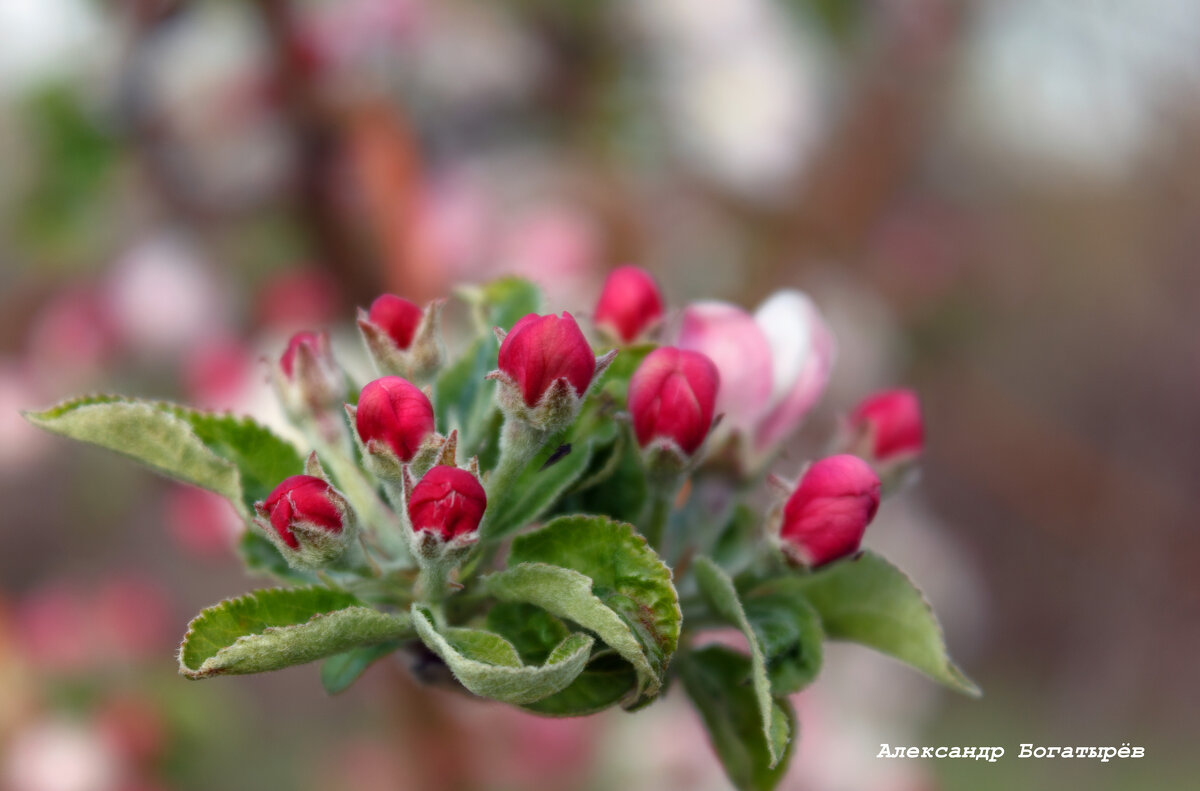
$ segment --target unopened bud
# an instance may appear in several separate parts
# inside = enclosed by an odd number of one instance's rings
[[[663,301],[657,284],[650,274],[635,266],[622,266],[613,270],[607,277],[595,310],[594,319],[596,326],[623,344],[629,344],[655,326],[663,316]]]
[[[409,379],[423,381],[433,377],[445,357],[439,329],[442,300],[436,301],[423,310],[414,303],[393,294],[383,294],[375,300],[368,311],[360,310],[357,323],[365,343],[380,374],[402,376]]]
[[[258,516],[257,524],[279,549],[290,564],[299,568],[315,568],[325,565],[341,556],[348,545],[354,524],[353,514],[344,497],[324,479],[310,475],[296,475],[283,480],[265,500],[254,505]]]
[[[866,528],[875,516],[880,500],[881,481],[869,464],[856,456],[845,454],[821,459],[810,466],[783,507],[779,533],[780,547],[790,559],[802,565],[815,568],[857,552]]]

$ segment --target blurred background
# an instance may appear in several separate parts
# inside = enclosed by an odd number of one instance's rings
[[[617,711],[586,720],[546,721],[412,686],[399,668],[382,662],[345,695],[326,697],[313,667],[195,684],[176,677],[173,651],[189,617],[205,605],[254,587],[229,549],[241,526],[223,502],[159,479],[107,454],[37,433],[16,414],[80,392],[115,391],[273,416],[260,359],[278,354],[290,331],[328,326],[340,351],[353,354],[352,310],[386,289],[419,301],[510,271],[539,280],[553,309],[590,310],[605,272],[625,262],[652,270],[674,308],[710,296],[752,307],[780,286],[812,293],[840,339],[832,390],[778,471],[790,476],[860,397],[882,386],[913,385],[924,398],[929,437],[921,485],[886,504],[866,540],[915,577],[942,616],[951,650],[987,695],[967,701],[862,648],[835,646],[820,681],[797,698],[803,741],[784,787],[798,791],[945,791],[1024,788],[1179,789],[1200,784],[1194,737],[1200,730],[1200,497],[1200,5],[1190,0],[592,0],[254,0],[0,0],[0,725],[0,788],[12,791],[130,791],[276,789],[722,789],[726,783],[689,708],[675,695],[634,717]],[[876,760],[883,742],[893,745],[1004,745],[1001,762]],[[1020,743],[1145,747],[1142,761],[1017,759]]]

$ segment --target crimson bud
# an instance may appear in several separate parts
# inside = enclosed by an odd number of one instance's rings
[[[646,356],[630,380],[628,391],[628,407],[633,419],[633,426],[639,445],[644,448],[655,442],[671,443],[686,456],[694,454],[705,438],[712,424],[714,408],[719,382],[719,374],[713,362],[702,353],[661,346]]]
[[[325,332],[302,331],[292,336],[275,369],[275,382],[284,406],[293,417],[304,417],[326,413],[341,403],[345,396],[345,379],[333,356],[328,336]]]
[[[413,531],[434,531],[446,542],[461,536],[474,533],[478,528],[486,507],[486,494],[477,477],[468,471],[452,466],[441,465],[432,467],[413,488],[408,500],[408,511]]]
[[[500,382],[498,398],[505,413],[519,418],[541,430],[550,431],[565,427],[573,420],[594,377],[607,366],[616,352],[597,358],[575,320],[568,312],[561,316],[529,314],[518,321],[502,339],[498,355],[498,370],[489,375]]]
[[[398,376],[386,376],[368,383],[362,390],[356,407],[347,407],[352,411],[357,433],[375,472],[385,478],[398,478],[401,464],[410,462],[428,443],[434,432],[434,410],[429,398],[413,384]]]
[[[597,326],[624,344],[629,344],[657,323],[662,317],[664,311],[662,298],[656,282],[646,270],[631,266],[622,266],[613,270],[607,277],[595,310],[594,319]]]
[[[259,517],[257,524],[276,545],[292,565],[302,568],[311,568],[323,565],[340,556],[347,546],[350,529],[353,525],[353,515],[344,497],[326,481],[313,475],[294,475],[282,481],[265,500],[256,504],[255,509]]]
[[[924,430],[920,404],[917,394],[909,389],[893,389],[876,393],[863,400],[851,413],[850,422],[852,430],[863,440],[866,451],[873,460],[880,462],[913,458],[922,451],[924,439]]]
[[[359,310],[357,323],[361,334],[379,371],[384,374],[394,374],[422,381],[432,376],[443,361],[444,355],[439,332],[440,311],[444,303],[440,300],[432,303],[424,310],[410,301],[392,294],[383,294],[374,300],[368,311]]]
[[[780,534],[782,550],[792,559],[808,567],[818,567],[857,552],[867,525],[873,520],[879,505],[881,485],[879,477],[868,464],[856,456],[845,454],[821,459],[810,466],[784,506]]]

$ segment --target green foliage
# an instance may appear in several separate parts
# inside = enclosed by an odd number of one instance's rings
[[[330,694],[337,694],[349,688],[373,662],[396,651],[401,646],[399,642],[390,641],[371,645],[359,646],[351,650],[330,656],[322,664],[320,674],[323,687]]]
[[[771,580],[758,588],[756,592],[803,596],[818,612],[825,632],[830,638],[853,641],[876,649],[910,665],[951,688],[971,696],[980,696],[980,690],[949,658],[940,625],[925,598],[908,577],[880,556],[865,551],[857,559],[835,563],[810,575],[791,575]]]
[[[514,483],[490,503],[486,523],[481,532],[484,538],[491,540],[502,538],[529,525],[550,510],[564,493],[584,475],[588,468],[591,457],[591,443],[587,441],[571,443],[567,442],[568,432],[562,432],[552,438],[525,468]]]
[[[701,592],[714,612],[730,624],[740,629],[746,637],[751,651],[751,679],[769,756],[768,768],[773,768],[782,758],[787,747],[790,734],[786,729],[780,729],[775,719],[776,707],[768,674],[767,658],[759,636],[746,614],[732,580],[719,567],[706,557],[700,556],[695,559],[694,573]]]
[[[521,578],[488,582],[489,589],[520,587],[523,595],[540,597],[535,603],[560,616],[574,619],[585,610],[595,616],[596,610],[586,594],[595,598],[620,619],[636,641],[639,652],[623,640],[614,623],[608,637],[600,636],[639,670],[642,693],[650,697],[657,693],[678,643],[682,617],[670,570],[630,525],[602,517],[568,516],[557,518],[539,530],[515,537],[509,556],[510,571],[523,564],[541,564]],[[573,614],[552,609],[569,605],[549,601],[557,596],[568,596]],[[535,575],[545,579],[547,587],[541,590],[527,581]],[[561,569],[577,572],[579,576],[561,573]],[[560,567],[560,571],[548,571],[545,567]],[[590,582],[586,590],[582,578]]]
[[[403,615],[386,614],[362,605],[353,595],[325,588],[262,589],[203,610],[191,623],[180,648],[179,665],[181,674],[196,679],[219,675],[257,673],[309,662],[363,645],[393,641],[413,634],[409,618]]]
[[[678,663],[678,673],[690,698],[700,714],[711,739],[713,747],[733,784],[744,791],[770,791],[778,784],[786,770],[787,752],[778,761],[773,758],[770,743],[791,744],[788,737],[796,731],[794,714],[786,700],[775,700],[771,706],[769,736],[765,735],[759,701],[751,682],[754,672],[751,660],[738,652],[719,646],[709,646],[680,656]]]
[[[295,448],[250,418],[207,413],[164,402],[154,402],[103,395],[72,399],[43,412],[24,412],[27,421],[53,433],[106,448],[140,462],[162,474],[224,495],[246,519],[252,512],[254,501],[263,499],[282,478],[303,472],[303,461]]]
[[[570,634],[552,649],[542,665],[524,665],[516,648],[511,643],[495,633],[472,629],[437,626],[432,612],[415,604],[412,611],[413,622],[422,641],[444,661],[459,682],[470,691],[478,695],[513,704],[529,704],[563,690],[579,676],[588,660],[595,640],[579,633]]]

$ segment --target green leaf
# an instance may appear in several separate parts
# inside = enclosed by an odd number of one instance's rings
[[[357,646],[401,639],[413,633],[409,618],[404,615],[386,614],[365,606],[351,594],[326,588],[285,588],[257,591],[206,609],[190,623],[179,653],[180,674],[195,679],[224,675],[263,672],[303,663],[346,651]]]
[[[721,646],[709,646],[680,656],[677,663],[679,675],[710,736],[714,750],[721,761],[729,778],[737,788],[747,791],[771,791],[784,776],[790,749],[777,761],[773,759],[768,738],[764,733],[758,697],[749,682],[753,673],[751,660],[742,654]],[[773,701],[771,711],[770,741],[789,744],[787,734],[795,732],[795,717],[789,703],[785,699]]]
[[[323,687],[330,694],[338,694],[349,688],[362,674],[375,661],[396,651],[403,644],[397,641],[391,641],[372,645],[362,646],[329,657],[322,663],[320,674]]]
[[[594,639],[579,633],[569,635],[552,650],[542,665],[524,665],[515,647],[501,636],[490,632],[461,628],[440,628],[435,625],[432,614],[426,609],[414,604],[412,611],[413,622],[422,641],[445,662],[459,682],[474,694],[513,704],[529,704],[563,690],[580,675],[589,658]]]
[[[555,519],[540,529],[514,538],[508,561],[513,570],[522,564],[534,564],[530,570],[504,580],[505,571],[488,579],[488,587],[506,591],[505,597],[530,596],[538,598],[534,603],[561,617],[589,619],[578,623],[594,631],[638,670],[643,694],[652,695],[658,691],[671,658],[677,646],[681,621],[678,597],[671,578],[671,572],[631,525],[596,516],[568,516]],[[615,622],[596,609],[594,599],[618,616],[626,630],[617,630]],[[575,571],[585,579],[558,571],[546,571],[548,566]],[[631,632],[638,650],[624,636]],[[555,601],[559,594],[568,598]]]
[[[281,479],[303,471],[303,462],[295,448],[249,418],[206,413],[163,402],[153,402],[114,396],[91,396],[71,400],[45,411],[23,413],[28,421],[46,430],[111,450],[140,462],[165,475],[219,493],[233,502],[245,519],[251,515],[253,503],[264,498]]]
[[[765,655],[772,693],[776,696],[788,695],[802,690],[816,678],[823,660],[823,633],[819,617],[813,607],[802,597],[783,594],[765,594],[743,597],[742,605]]]
[[[632,665],[608,651],[592,659],[581,674],[566,689],[524,707],[529,710],[548,716],[584,716],[612,706],[631,693],[635,693],[638,677]],[[487,616],[487,629],[501,635],[512,643],[526,664],[541,664],[570,631],[562,621],[536,605],[502,601],[493,606]]]
[[[768,672],[767,659],[757,632],[747,617],[732,580],[714,563],[705,556],[695,558],[694,571],[700,590],[712,610],[728,623],[740,629],[746,637],[750,648],[752,669],[751,679],[761,719],[761,725],[770,756],[768,767],[773,767],[782,759],[788,744],[789,732],[775,728],[775,707]]]
[[[509,276],[494,280],[484,285],[479,291],[479,303],[484,311],[484,316],[489,331],[493,326],[508,330],[521,318],[540,309],[541,295],[539,288],[529,280],[513,276]]]
[[[564,432],[551,439],[526,467],[511,487],[498,502],[489,504],[489,513],[480,534],[487,540],[499,539],[527,526],[548,512],[565,492],[587,471],[591,455],[591,445],[587,442],[570,443],[568,451],[562,450],[568,433]]]
[[[489,332],[471,343],[459,358],[440,373],[435,390],[435,407],[437,424],[446,434],[451,430],[458,430],[460,445],[468,456],[477,454],[484,438],[489,416],[496,410],[494,398],[495,382],[483,378],[496,367],[498,344],[494,336]]]
[[[289,565],[277,547],[256,529],[247,529],[243,533],[238,545],[238,552],[248,570],[260,574],[297,585],[312,585],[318,583],[318,578],[314,573],[297,569]]]
[[[857,559],[838,562],[809,575],[791,575],[766,582],[761,588],[764,592],[802,594],[818,612],[825,632],[830,638],[854,641],[876,649],[910,665],[945,685],[970,696],[980,696],[980,690],[949,658],[940,625],[924,596],[905,574],[878,555],[865,551]]]
[[[662,667],[653,665],[637,636],[627,621],[593,593],[593,581],[581,573],[568,569],[541,563],[524,563],[488,577],[485,584],[488,591],[502,601],[527,602],[541,607],[557,616],[569,619],[593,632],[632,665],[637,670],[639,678],[638,693],[655,694],[662,683]]]

